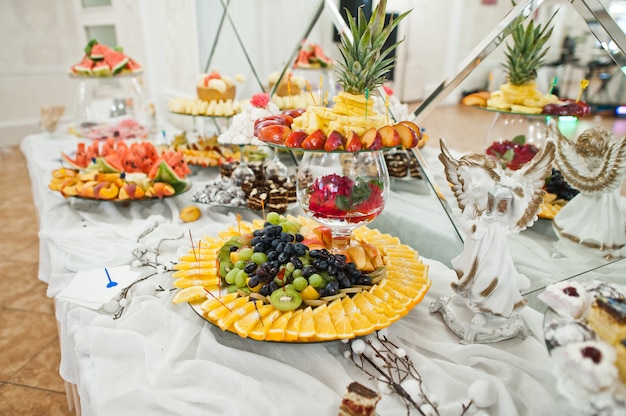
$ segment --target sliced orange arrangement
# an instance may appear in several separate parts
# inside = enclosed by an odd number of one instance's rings
[[[331,301],[317,306],[302,304],[298,309],[291,311],[281,311],[257,298],[240,293],[223,293],[217,267],[217,252],[230,238],[263,227],[263,221],[259,220],[252,223],[243,222],[222,232],[216,237],[203,237],[198,247],[181,257],[175,266],[176,272],[171,276],[175,279],[174,286],[181,289],[174,295],[173,303],[188,303],[207,320],[221,329],[235,333],[242,337],[275,342],[311,342],[347,339],[368,334],[374,331],[387,327],[405,315],[417,304],[421,302],[431,285],[431,281],[428,277],[428,266],[422,263],[417,252],[394,237],[366,227],[360,227],[353,233],[353,239],[364,244],[372,244],[382,253],[387,275],[369,288],[356,293],[346,294]],[[292,218],[308,229],[314,229],[317,223],[304,217]]]

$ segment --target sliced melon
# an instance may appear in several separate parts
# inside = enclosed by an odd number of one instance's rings
[[[103,59],[105,54],[112,50],[107,45],[101,44],[96,44],[94,45],[93,45],[90,51],[90,56],[92,60],[101,60]]]
[[[92,71],[93,75],[102,77],[106,77],[111,76],[111,69],[105,62],[101,61],[99,62],[98,62],[93,66]]]
[[[111,69],[113,74],[117,74],[127,65],[129,58],[123,53],[112,50],[108,51],[110,52],[105,53],[104,57],[104,61],[109,65]]]
[[[181,192],[185,190],[187,186],[187,182],[180,178],[174,171],[165,161],[161,161],[159,164],[153,179],[156,182],[165,182],[170,184],[175,189],[176,193]],[[151,172],[154,171],[154,167]],[[149,176],[152,177],[151,173]]]
[[[97,171],[103,173],[118,173],[123,171],[120,164],[110,157],[115,155],[111,155],[106,158],[100,157],[95,158],[92,162],[86,169],[88,171]],[[108,161],[105,159],[109,159]]]

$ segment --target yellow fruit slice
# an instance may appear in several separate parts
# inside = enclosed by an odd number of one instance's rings
[[[305,341],[313,339],[315,335],[315,326],[313,314],[313,309],[309,306],[304,309],[302,316],[301,323],[298,335],[298,341]]]
[[[313,318],[315,330],[315,337],[320,340],[331,340],[337,338],[337,333],[334,327],[329,314],[326,304],[322,304],[324,305],[319,306],[313,310]]]
[[[266,339],[266,336],[273,324],[282,314],[282,312],[272,307],[273,310],[263,317],[252,330],[248,333],[248,337],[257,340],[262,340]]]
[[[372,324],[376,330],[381,329],[387,327],[391,323],[385,314],[378,312],[369,300],[362,294],[357,294],[353,299],[354,302],[361,314],[363,314]]]
[[[264,338],[269,341],[281,341],[285,338],[286,332],[286,328],[293,313],[291,310],[287,312],[283,313],[273,322],[271,327]]]
[[[180,303],[191,302],[197,302],[206,298],[207,294],[208,295],[204,287],[200,286],[193,286],[178,290],[176,294],[172,297],[172,302],[176,304]]]
[[[381,300],[384,305],[398,313],[400,317],[405,315],[409,312],[407,306],[394,297],[392,295],[389,291],[383,290],[378,286],[372,289],[369,294]]]
[[[347,317],[340,299],[336,299],[329,304],[327,309],[334,328],[339,339],[345,339],[352,338],[356,335],[348,318]]]
[[[216,277],[216,269],[214,268],[210,269],[191,269],[179,270],[173,273],[171,277],[175,279],[179,278],[198,279],[207,279]]]
[[[285,333],[284,340],[287,341],[294,341],[298,339],[298,335],[299,333],[302,320],[303,310],[299,309],[292,314],[288,323],[285,329]]]
[[[192,258],[191,261],[182,261],[174,265],[172,269],[179,270],[200,270],[206,272],[212,271],[216,271],[216,266],[215,259],[207,259],[196,261]]]
[[[221,282],[218,277],[212,277],[214,278],[199,279],[183,278],[179,278],[174,281],[173,284],[174,287],[184,289],[182,288],[187,288],[193,286],[201,286],[206,288],[210,290],[213,289],[217,289]]]
[[[379,313],[384,314],[388,318],[390,322],[394,322],[398,320],[402,315],[402,307],[397,304],[384,302],[383,300],[369,292],[363,292],[362,294],[371,304],[374,310]]]
[[[238,298],[231,300],[233,301],[226,302],[206,312],[206,316],[213,322],[217,322],[219,319],[232,313],[233,310],[241,306],[247,302],[249,298],[245,297],[236,297]]]
[[[356,336],[360,336],[372,333],[375,329],[373,325],[359,310],[354,303],[351,297],[346,297],[341,300],[344,311],[350,322],[352,328]]]
[[[239,297],[238,293],[231,293],[221,296],[212,296],[209,294],[207,294],[207,300],[201,304],[201,309],[205,312],[209,312],[213,309],[221,306],[225,303],[229,302]]]
[[[238,335],[244,338],[248,337],[249,334],[260,321],[267,315],[273,311],[277,310],[271,305],[261,305],[249,312],[234,323],[234,328]]]
[[[246,297],[249,300],[242,305],[233,309],[232,309],[230,313],[218,319],[216,323],[222,330],[228,330],[234,323],[236,321],[246,314],[255,310],[255,305],[253,301]],[[262,305],[263,303],[259,301],[256,301],[258,306]]]

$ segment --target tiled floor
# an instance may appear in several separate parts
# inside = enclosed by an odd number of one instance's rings
[[[58,373],[60,357],[57,332],[52,300],[46,297],[46,284],[37,279],[38,259],[38,224],[24,157],[18,148],[13,147],[4,152],[0,148],[0,226],[2,233],[0,240],[0,416],[42,416],[71,415],[65,395],[64,383]],[[437,109],[421,123],[432,138],[426,146],[438,147],[438,138],[444,137],[449,147],[463,152],[472,151],[481,151],[484,138],[493,118],[492,113],[475,109],[452,106],[445,106]],[[615,129],[618,138],[626,134],[626,120],[613,121],[609,120],[595,121]],[[621,192],[626,196],[626,184]]]
[[[59,374],[60,355],[56,323],[52,300],[46,297],[46,284],[37,278],[38,260],[38,224],[24,158],[18,148],[11,148],[0,154],[0,204],[2,236],[0,240],[0,416],[53,416],[70,415],[63,381]]]

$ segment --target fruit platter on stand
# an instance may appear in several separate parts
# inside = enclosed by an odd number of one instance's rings
[[[383,27],[385,2],[381,0],[369,22],[360,11],[357,22],[350,15],[349,20],[354,45],[345,36],[340,47],[345,61],[337,64],[339,81],[344,89],[333,98],[334,107],[314,105],[295,113],[276,113],[258,117],[254,123],[254,139],[275,147],[301,151],[303,155],[298,165],[296,179],[297,201],[307,216],[282,215],[274,211],[251,223],[241,221],[214,237],[202,237],[176,266],[174,286],[180,288],[173,298],[174,303],[189,302],[201,316],[224,330],[258,340],[296,342],[309,342],[353,338],[389,326],[422,300],[431,283],[426,268],[416,252],[396,238],[367,227],[383,210],[389,194],[389,177],[382,151],[399,147],[412,148],[418,145],[421,130],[411,122],[396,123],[386,114],[377,114],[371,96],[384,81],[384,75],[394,62],[386,59],[393,47],[372,56],[372,61],[359,63],[363,47],[381,51],[387,38],[406,13]],[[270,106],[259,95],[255,100],[258,107]]]
[[[143,67],[118,48],[111,48],[92,39],[84,48],[85,54],[81,62],[71,66],[69,70],[70,77],[78,80],[78,88],[76,108],[76,124],[71,131],[79,136],[94,140],[102,140],[113,138],[117,140],[142,139],[148,136],[155,120],[155,112],[152,104],[145,95],[139,78],[143,72]]]
[[[553,79],[548,92],[544,93],[538,90],[536,80],[538,71],[545,63],[544,58],[548,50],[546,45],[553,32],[551,25],[554,15],[545,25],[537,24],[532,20],[526,25],[523,24],[524,16],[518,17],[511,32],[512,44],[508,44],[503,65],[508,81],[501,85],[498,90],[491,92],[482,91],[468,95],[461,100],[465,104],[495,112],[495,116],[486,136],[486,153],[494,157],[507,169],[517,170],[531,159],[538,151],[545,141],[548,124],[553,117],[570,116],[579,118],[588,115],[590,111],[589,105],[580,99],[583,90],[588,84],[584,79],[581,83],[581,90],[577,100],[560,98],[551,93],[558,80]]]
[[[549,134],[549,125],[562,117],[582,118],[590,113],[590,106],[580,98],[588,84],[588,80],[581,80],[579,93],[577,99],[560,98],[551,93],[558,80],[553,78],[547,93],[539,91],[536,80],[538,70],[545,64],[544,59],[548,49],[546,45],[553,31],[551,24],[553,16],[545,25],[537,24],[532,20],[526,25],[522,24],[524,17],[520,15],[511,33],[512,44],[508,45],[503,66],[508,80],[494,92],[482,91],[467,95],[462,99],[462,103],[496,113],[487,133],[485,141],[485,153],[497,160],[504,169],[511,171],[520,169],[538,153]],[[558,170],[553,169],[552,174],[546,179],[544,201],[539,217],[551,220],[565,204],[576,195],[578,191],[570,187],[562,178]]]

